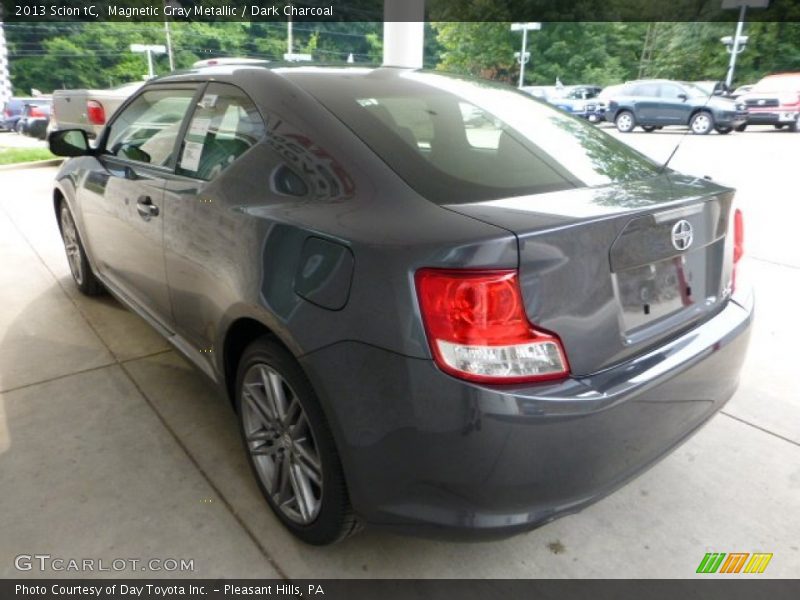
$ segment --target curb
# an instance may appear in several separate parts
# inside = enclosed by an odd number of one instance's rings
[[[35,168],[57,166],[64,162],[64,158],[57,158],[55,159],[51,159],[39,161],[17,163],[6,165],[0,165],[0,172],[22,169],[31,169]]]

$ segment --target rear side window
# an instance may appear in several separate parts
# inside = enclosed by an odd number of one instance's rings
[[[659,88],[658,84],[638,84],[633,88],[632,95],[636,96],[649,97],[655,97],[659,96]]]
[[[106,152],[125,159],[157,166],[168,166],[173,155],[180,128],[195,93],[194,89],[152,89],[142,93],[116,118],[110,127],[106,142]]]
[[[657,167],[650,161],[593,126],[534,100],[528,95],[505,86],[439,74],[408,71],[390,76],[380,70],[363,75],[290,72],[287,76],[311,93],[357,135],[403,179],[425,197],[440,204],[464,203],[605,184],[657,174]]]
[[[178,167],[178,174],[205,180],[210,180],[216,177],[226,169],[239,157],[264,137],[266,130],[264,122],[255,105],[245,93],[235,86],[224,84],[212,83],[206,89],[193,114],[183,142]]]

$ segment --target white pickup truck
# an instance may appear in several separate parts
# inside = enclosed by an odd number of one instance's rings
[[[52,95],[53,101],[51,118],[48,131],[72,129],[82,129],[87,132],[90,138],[95,138],[102,130],[106,123],[123,102],[139,89],[144,82],[137,82],[123,85],[107,90],[55,90]]]

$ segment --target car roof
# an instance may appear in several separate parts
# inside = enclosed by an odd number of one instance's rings
[[[334,66],[317,64],[305,62],[301,65],[291,62],[272,62],[263,64],[238,62],[234,63],[220,64],[210,66],[202,66],[174,72],[152,79],[147,83],[161,83],[175,81],[185,81],[195,76],[197,80],[205,80],[212,79],[217,76],[233,76],[242,70],[252,74],[261,72],[265,74],[273,73],[284,76],[290,75],[294,72],[306,74],[311,73],[317,73],[321,75],[362,74],[377,72],[386,72],[384,73],[411,71],[412,69],[397,67],[358,67],[351,65]]]

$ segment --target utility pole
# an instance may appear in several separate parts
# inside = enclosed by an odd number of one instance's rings
[[[130,50],[135,53],[145,53],[147,57],[148,71],[148,79],[154,78],[155,74],[153,60],[153,54],[164,54],[167,48],[163,45],[130,44]]]
[[[524,83],[524,78],[525,66],[530,57],[530,53],[526,51],[527,41],[527,31],[541,30],[541,23],[537,22],[527,22],[523,23],[513,23],[511,26],[511,31],[522,31],[522,41],[521,52],[514,54],[517,56],[520,67],[519,83],[517,87],[521,88]]]
[[[169,20],[165,16],[164,21],[164,25],[168,60],[170,71],[174,71],[175,67],[174,62],[173,51],[171,37],[171,29]],[[175,0],[164,0],[164,4],[165,6],[169,5],[173,7],[178,7],[181,5]]]
[[[657,38],[657,22],[650,22],[647,27],[643,50],[640,59],[638,78],[641,79],[647,75],[652,60]]]
[[[170,71],[174,71],[175,68],[173,54],[171,39],[170,23],[165,19],[164,25],[165,27],[166,45],[168,57]]]
[[[293,52],[293,28],[292,17],[289,15],[287,23],[287,54],[292,56]]]

